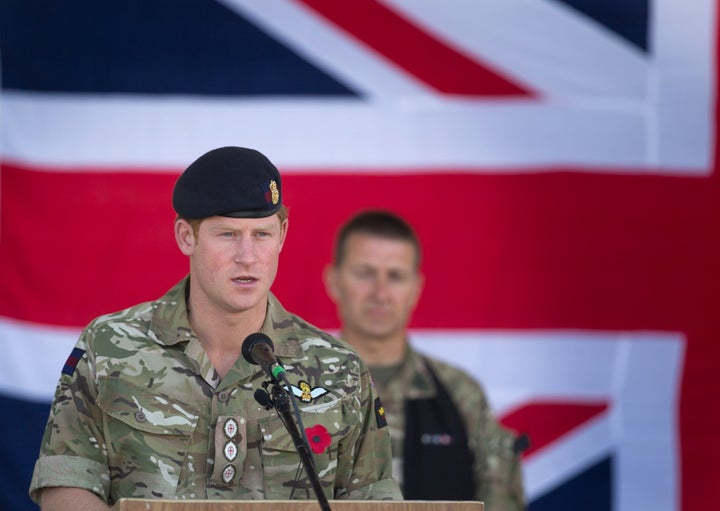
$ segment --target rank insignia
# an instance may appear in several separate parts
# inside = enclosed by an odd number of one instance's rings
[[[291,389],[293,393],[293,395],[300,399],[303,403],[308,403],[315,399],[324,395],[330,391],[322,387],[311,388],[309,384],[305,381],[301,380],[298,387],[294,385],[291,385]]]
[[[233,439],[237,435],[238,431],[238,425],[234,418],[230,418],[225,421],[224,427],[224,433],[229,439]]]
[[[236,471],[235,467],[231,465],[227,465],[223,471],[222,475],[223,481],[227,484],[229,484],[235,476],[236,472]]]
[[[384,408],[379,397],[377,397],[374,404],[376,420],[377,426],[379,429],[387,426],[387,421]]]
[[[237,457],[238,453],[238,448],[236,444],[232,441],[228,441],[225,445],[223,452],[227,460],[231,462]]]

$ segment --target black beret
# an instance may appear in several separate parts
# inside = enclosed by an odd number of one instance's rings
[[[271,216],[281,208],[281,181],[279,172],[266,156],[253,149],[238,147],[222,147],[207,152],[192,163],[180,176],[176,182],[172,198],[173,208],[179,216],[188,219],[199,219],[214,216],[225,216],[241,218],[258,218]]]

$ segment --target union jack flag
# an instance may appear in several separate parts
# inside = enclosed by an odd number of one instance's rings
[[[0,509],[34,509],[26,495],[54,387],[81,328],[94,317],[160,296],[187,272],[187,262],[174,246],[170,194],[177,175],[201,153],[226,144],[261,149],[280,169],[292,223],[273,290],[289,310],[330,331],[339,325],[320,281],[338,224],[362,207],[394,209],[414,224],[424,245],[425,292],[413,318],[411,340],[418,348],[465,367],[485,385],[496,413],[507,426],[529,435],[532,446],[524,453],[525,484],[530,510],[573,509],[612,511],[705,509],[715,500],[718,414],[710,404],[718,392],[720,260],[720,188],[717,153],[717,6],[713,0],[355,0],[128,0],[121,2],[4,0],[0,5],[0,358],[0,400],[5,410],[0,451]]]

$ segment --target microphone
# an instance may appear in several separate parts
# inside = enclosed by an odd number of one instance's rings
[[[264,390],[257,388],[253,396],[259,404],[267,409],[274,407],[279,417],[289,434],[298,453],[303,467],[306,471],[322,511],[331,511],[327,498],[324,494],[308,442],[297,402],[290,390],[290,384],[287,379],[286,371],[279,362],[274,353],[274,345],[271,339],[265,334],[257,332],[249,335],[242,343],[242,354],[249,363],[259,365],[272,380],[262,384],[265,389],[272,384],[271,396]],[[285,389],[281,384],[281,377],[286,383]],[[291,499],[295,488],[293,484]],[[299,472],[295,482],[297,484]]]
[[[274,345],[271,339],[265,334],[257,332],[249,335],[243,342],[242,349],[242,353],[245,359],[251,364],[260,365],[264,372],[274,379],[279,380],[281,376],[285,374],[285,370],[277,359],[274,353]]]
[[[273,406],[273,402],[267,391],[257,388],[254,393],[254,397],[257,402],[267,410],[269,410]]]

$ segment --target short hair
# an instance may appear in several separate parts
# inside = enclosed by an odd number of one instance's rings
[[[396,214],[386,210],[365,210],[352,217],[340,227],[336,238],[334,250],[334,266],[339,267],[345,258],[347,250],[347,239],[353,234],[358,233],[393,240],[405,241],[413,245],[415,252],[415,270],[419,269],[422,256],[422,249],[418,236],[408,222]]]

